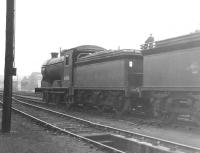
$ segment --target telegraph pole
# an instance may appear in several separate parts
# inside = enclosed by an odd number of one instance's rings
[[[2,123],[2,132],[10,132],[11,126],[11,114],[12,96],[12,77],[13,75],[16,71],[17,70],[13,68],[14,56],[14,16],[15,12],[14,11],[15,5],[14,0],[7,0],[6,9],[7,7],[6,14],[6,40],[5,55],[5,59],[4,78],[4,85],[3,100],[3,104]]]

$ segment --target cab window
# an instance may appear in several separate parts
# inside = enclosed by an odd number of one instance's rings
[[[65,60],[65,65],[69,65],[69,55],[66,55]]]
[[[132,68],[134,64],[134,61],[129,61],[129,67]]]

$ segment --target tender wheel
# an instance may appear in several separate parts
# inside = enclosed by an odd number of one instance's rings
[[[59,105],[61,100],[60,96],[62,96],[60,94],[56,94],[55,97],[55,102],[58,106]]]
[[[200,105],[198,101],[194,102],[194,105],[192,110],[191,117],[192,121],[198,126],[200,127]]]
[[[122,115],[128,111],[130,107],[130,99],[128,98],[124,98],[124,99],[119,101],[115,103],[114,110],[114,111],[117,116],[121,116]]]
[[[192,115],[192,120],[196,125],[200,127],[200,112],[194,112],[193,117]]]
[[[50,100],[48,92],[44,92],[43,95],[43,100],[47,105],[49,102],[49,98]]]
[[[168,113],[164,115],[162,119],[164,123],[168,124],[172,124],[173,123],[177,120],[178,114],[176,113]]]
[[[67,109],[71,109],[74,103],[74,98],[75,97],[66,95],[65,97],[65,101],[66,107]]]

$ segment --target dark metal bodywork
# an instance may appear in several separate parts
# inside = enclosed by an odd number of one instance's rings
[[[63,80],[63,76],[64,62],[64,55],[63,57],[55,58],[51,59],[47,61],[42,65],[42,69],[41,72],[42,70],[43,80],[44,80],[48,81],[52,83],[55,80]]]
[[[200,33],[192,34],[171,39],[159,42],[157,47],[152,49],[143,51],[144,57],[144,69],[143,86],[143,90],[163,90],[167,91],[172,90],[179,91],[177,90],[184,91],[190,91],[196,90],[200,91]]]
[[[95,55],[88,56],[77,61],[76,64],[74,68],[74,88],[79,89],[84,89],[105,90],[122,90],[126,92],[126,93],[131,92],[135,92],[137,88],[141,86],[142,82],[142,59],[143,59],[141,54],[134,51],[129,51],[117,50],[119,51],[114,51],[102,52],[100,55],[99,53]]]
[[[155,48],[147,49],[142,51],[144,58],[144,72],[142,91],[142,97],[144,97],[150,101],[152,113],[155,117],[161,116],[167,122],[172,122],[180,118],[180,116],[184,116],[186,120],[190,120],[200,125],[200,62],[200,32],[190,34],[157,42]]]
[[[98,63],[94,63],[90,64],[76,66],[74,72],[74,87],[78,88],[97,89],[104,89],[108,88],[112,89],[119,88],[124,88],[126,87],[125,74],[125,68],[124,70],[125,64],[125,60],[121,59],[117,60]]]

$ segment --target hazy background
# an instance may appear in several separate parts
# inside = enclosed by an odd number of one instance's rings
[[[117,49],[119,45],[122,48],[132,48],[139,49],[141,44],[142,45],[151,32],[157,41],[158,40],[190,33],[200,28],[200,0],[16,0],[16,54],[15,63],[18,75],[30,75],[31,72],[39,72],[42,64],[46,59],[50,58],[50,52],[57,51],[58,53],[60,46],[62,49],[75,47],[81,45],[97,45],[109,49]],[[6,0],[0,0],[0,75],[4,74],[5,34],[6,8]]]

